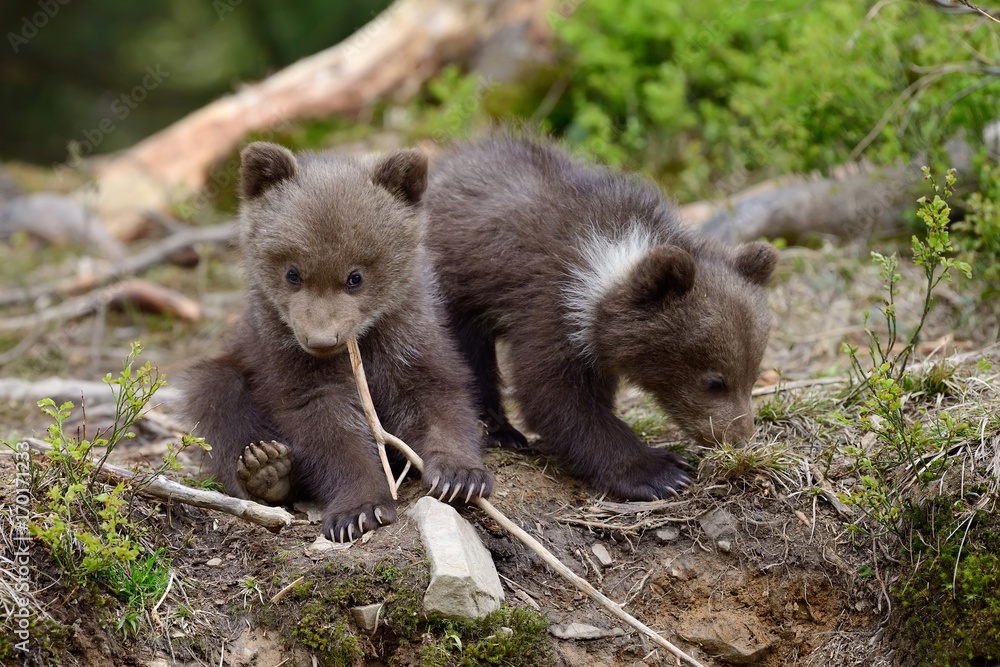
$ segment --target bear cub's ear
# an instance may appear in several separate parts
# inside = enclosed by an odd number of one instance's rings
[[[762,242],[755,242],[744,245],[737,249],[735,257],[735,266],[738,272],[744,276],[749,282],[763,286],[767,284],[775,268],[779,256],[777,250],[772,245]]]
[[[638,261],[629,278],[630,283],[629,288],[633,302],[640,307],[652,307],[664,305],[668,300],[683,296],[693,287],[696,271],[695,261],[691,254],[677,246],[660,245],[652,248]]]
[[[287,149],[279,145],[267,142],[253,142],[241,151],[240,188],[240,193],[243,199],[252,199],[258,197],[270,188],[282,181],[294,176],[296,172],[296,161],[294,155]]]
[[[371,179],[374,184],[384,188],[407,204],[413,205],[419,202],[427,186],[428,176],[428,159],[422,152],[416,149],[406,149],[393,152],[378,160],[374,166]]]

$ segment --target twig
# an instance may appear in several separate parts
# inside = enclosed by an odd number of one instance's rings
[[[352,336],[348,341],[348,347],[353,372],[358,388],[359,393],[362,397],[362,403],[365,415],[377,443],[379,456],[387,479],[392,498],[397,500],[397,485],[390,467],[385,448],[388,434],[384,431],[369,395],[369,400],[364,400],[364,395],[368,394],[368,386],[356,337]]]
[[[580,590],[594,600],[612,614],[638,630],[679,659],[684,659],[696,667],[704,667],[701,663],[682,651],[653,630],[624,610],[615,602],[601,593],[583,578],[577,575],[530,535],[514,523],[487,500],[481,497],[475,499],[474,503],[495,521],[534,552],[547,564]],[[423,471],[423,460],[409,446],[397,437],[382,430],[363,373],[363,366],[356,340],[349,344],[349,350],[361,400],[377,441],[381,440],[397,448],[419,471]]]
[[[265,527],[274,533],[292,524],[292,515],[282,508],[265,506],[252,501],[236,498],[211,491],[188,487],[176,482],[158,476],[150,480],[143,479],[142,475],[105,462],[97,472],[98,477],[109,482],[127,481],[143,483],[142,493],[166,500],[223,512]],[[43,452],[53,450],[49,444],[29,437],[26,441],[32,449]]]
[[[304,581],[304,577],[300,577],[283,588],[270,599],[270,603],[273,604],[280,600],[284,596],[296,586]]]
[[[161,597],[150,611],[150,614],[152,618],[162,625],[162,622],[159,617],[158,613],[158,609],[167,597],[170,592],[171,591],[175,576],[175,572],[172,567],[169,571],[169,577],[167,585]]]
[[[977,13],[995,22],[1000,22],[997,16],[997,12],[984,9],[965,0],[925,0],[930,4],[947,13]],[[957,5],[964,5],[964,7],[956,6]]]

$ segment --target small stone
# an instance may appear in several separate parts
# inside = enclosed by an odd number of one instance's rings
[[[680,528],[669,526],[662,529],[657,530],[654,535],[657,541],[661,544],[671,542],[679,538],[680,532]]]
[[[597,543],[592,546],[592,551],[596,557],[600,565],[605,568],[612,565],[613,561],[607,549],[603,544]]]
[[[513,631],[511,627],[501,626],[499,629],[499,633],[505,636],[509,636],[513,635]]]
[[[351,547],[353,543],[349,542],[337,543],[330,540],[322,534],[320,534],[313,543],[307,547],[307,551],[319,552],[323,552],[331,550],[343,550]]]
[[[217,557],[209,560],[204,564],[210,567],[219,567],[222,563],[222,559]]]
[[[724,508],[719,508],[706,513],[697,519],[701,527],[704,531],[712,540],[717,541],[724,538],[731,537],[736,534],[736,524],[731,514]]]
[[[719,550],[725,553],[729,553],[732,547],[730,539],[720,539],[717,543]]]
[[[352,618],[358,627],[365,631],[372,632],[377,628],[378,619],[382,608],[382,603],[374,604],[350,608]]]
[[[591,625],[579,623],[571,623],[566,625],[556,625],[550,626],[550,631],[552,635],[560,639],[575,640],[586,640],[620,636],[625,632],[619,628],[605,629],[599,628]]]

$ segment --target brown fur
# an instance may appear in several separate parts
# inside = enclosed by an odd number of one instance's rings
[[[642,499],[662,497],[687,482],[674,455],[647,447],[612,412],[619,377],[645,388],[686,431],[704,442],[745,441],[753,435],[751,393],[771,326],[764,291],[778,257],[773,247],[757,242],[730,250],[688,232],[679,225],[674,207],[652,186],[642,180],[576,162],[555,147],[502,136],[457,149],[436,164],[425,199],[429,217],[428,243],[458,341],[477,377],[480,403],[496,442],[514,447],[527,443],[507,422],[499,401],[495,341],[502,337],[509,343],[512,387],[527,425],[541,436],[541,446],[567,463],[579,476],[621,498]]]
[[[187,413],[213,448],[211,466],[231,494],[248,497],[235,472],[247,444],[275,439],[292,451],[292,478],[298,492],[314,496],[325,504],[324,532],[334,539],[344,539],[344,529],[361,521],[365,530],[375,527],[376,508],[384,523],[396,519],[396,511],[360,404],[345,345],[348,338],[357,334],[375,406],[386,429],[402,438],[425,459],[424,480],[459,491],[459,497],[491,493],[492,477],[481,461],[481,435],[469,389],[471,379],[441,321],[432,278],[422,247],[424,216],[419,203],[427,181],[427,159],[418,151],[399,151],[368,162],[327,156],[295,156],[280,146],[256,142],[242,151],[240,245],[248,275],[247,309],[229,336],[224,353],[195,367],[187,387]],[[357,272],[362,277],[356,286],[349,277]]]

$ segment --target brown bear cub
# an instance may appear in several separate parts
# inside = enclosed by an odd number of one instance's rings
[[[436,162],[425,199],[429,220],[428,245],[458,343],[475,374],[481,409],[494,441],[501,446],[526,446],[525,438],[508,424],[501,407],[495,344],[500,337],[508,343],[512,389],[527,425],[540,436],[539,446],[598,488],[625,499],[656,499],[675,492],[689,480],[673,454],[646,446],[612,411],[619,377],[647,390],[688,434],[708,443],[746,441],[754,432],[751,392],[768,339],[770,323],[764,288],[775,267],[778,252],[766,243],[752,243],[730,250],[681,227],[675,209],[655,187],[638,178],[583,164],[553,146],[502,136],[456,149]]]
[[[357,335],[374,403],[386,429],[403,439],[425,459],[424,480],[448,499],[488,496],[494,480],[481,459],[482,433],[471,394],[472,378],[444,324],[423,242],[425,219],[421,201],[427,182],[427,159],[419,150],[404,150],[368,160],[312,155],[295,156],[283,147],[258,141],[243,150],[240,178],[241,228],[239,243],[247,270],[248,300],[245,312],[230,334],[223,355],[197,365],[186,387],[186,413],[213,448],[210,466],[232,495],[280,503],[300,494],[315,497],[325,505],[324,533],[342,542],[398,517],[356,389],[346,344]]]

